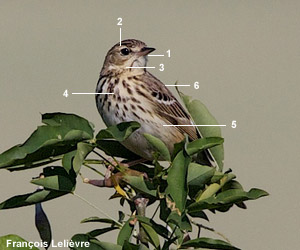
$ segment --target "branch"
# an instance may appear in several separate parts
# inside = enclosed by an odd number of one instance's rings
[[[134,199],[134,203],[136,207],[137,213],[137,214],[141,216],[145,216],[146,212],[146,208],[149,201],[150,200],[141,196],[137,195]],[[148,246],[148,242],[147,235],[140,222],[139,225],[139,238],[141,242],[147,246]]]
[[[230,240],[221,233],[216,231],[215,229],[205,226],[202,224],[200,224],[192,220],[191,219],[191,223],[195,225],[199,228],[198,239],[200,235],[200,229],[202,228],[207,230],[213,232],[218,235],[230,244],[231,244]]]

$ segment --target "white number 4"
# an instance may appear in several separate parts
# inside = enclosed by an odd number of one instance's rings
[[[69,96],[68,91],[67,89],[66,89],[63,94],[63,96],[67,98]]]
[[[236,128],[237,127],[237,123],[236,120],[233,120],[231,126],[232,128]]]

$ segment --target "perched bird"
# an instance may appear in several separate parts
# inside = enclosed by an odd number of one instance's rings
[[[188,126],[165,127],[164,124],[183,125],[192,125],[193,122],[190,116],[185,110],[180,103],[163,83],[144,68],[130,68],[133,67],[145,67],[147,64],[147,55],[156,49],[147,47],[145,43],[141,41],[133,39],[128,39],[121,42],[112,47],[108,52],[105,59],[96,88],[96,93],[114,93],[110,95],[96,95],[96,102],[98,110],[104,122],[108,126],[115,125],[122,122],[129,121],[138,121],[142,126],[121,144],[144,159],[153,160],[153,149],[148,143],[142,134],[147,133],[161,139],[172,153],[174,144],[184,140],[184,134],[187,134],[190,140],[194,140],[200,137],[200,134],[196,127]],[[214,166],[215,161],[208,150],[206,156],[208,164]]]

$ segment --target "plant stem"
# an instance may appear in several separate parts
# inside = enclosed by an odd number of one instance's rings
[[[191,220],[191,223],[195,225],[199,228],[199,230],[198,234],[200,233],[200,229],[202,228],[210,231],[213,232],[221,237],[226,241],[231,244],[230,240],[221,233],[216,231],[215,229],[205,226],[202,224],[196,223],[195,221]]]
[[[92,170],[97,173],[103,177],[105,177],[105,175],[93,167],[88,165],[87,163],[83,163],[84,166]]]
[[[137,214],[141,216],[145,216],[146,212],[146,208],[149,201],[149,199],[143,197],[139,197],[139,196],[134,199],[135,207],[136,205]],[[140,222],[139,224],[139,238],[140,240],[144,245],[148,246],[148,242],[147,235],[144,229],[141,224]]]
[[[154,218],[160,206],[160,205],[159,203],[154,212],[154,213],[151,218],[152,220]]]
[[[114,221],[116,224],[117,225],[120,227],[122,227],[122,224],[121,224],[116,220],[102,210],[87,200],[81,196],[74,192],[72,192],[72,194],[86,203],[90,206],[97,210],[105,216],[110,219]]]

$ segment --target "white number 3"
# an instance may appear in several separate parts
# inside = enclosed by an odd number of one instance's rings
[[[164,64],[160,64],[160,68],[159,69],[160,71],[164,71]]]

